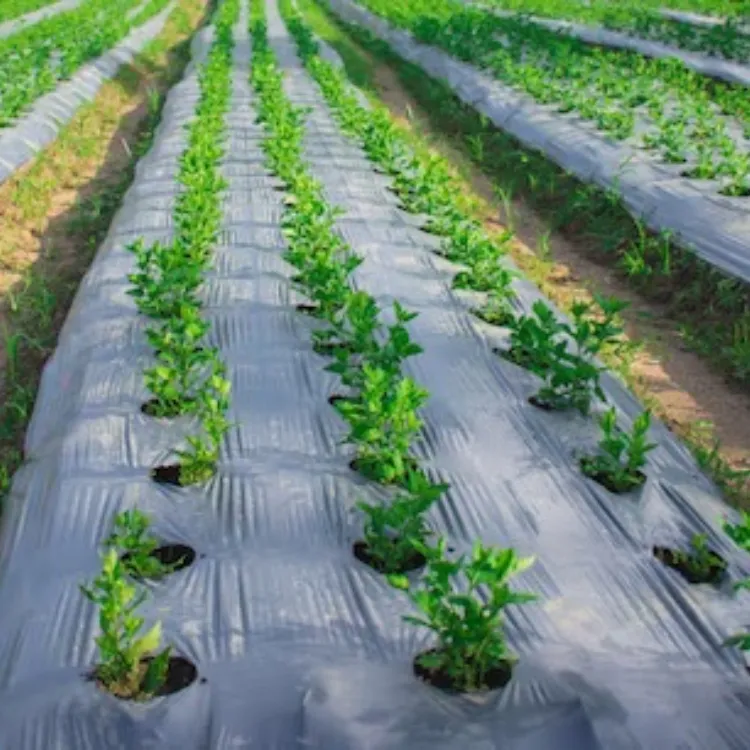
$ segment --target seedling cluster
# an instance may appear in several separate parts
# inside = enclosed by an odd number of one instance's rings
[[[90,586],[81,586],[82,593],[99,608],[99,625],[101,633],[96,640],[99,651],[99,661],[94,672],[94,677],[104,689],[121,698],[145,701],[159,692],[166,680],[171,648],[167,647],[159,651],[161,642],[161,625],[158,621],[144,633],[144,619],[136,613],[147,597],[147,591],[139,579],[146,575],[155,578],[166,574],[170,571],[149,554],[156,548],[157,543],[148,533],[149,519],[137,510],[123,512],[115,520],[113,532],[106,541],[101,571]]]
[[[239,10],[238,0],[222,3],[215,20],[216,37],[206,62],[199,72],[200,96],[195,119],[188,128],[188,146],[181,158],[178,182],[185,188],[177,198],[174,213],[176,236],[172,242],[148,245],[139,239],[129,247],[135,255],[137,271],[130,276],[132,287],[129,292],[136,301],[139,311],[152,320],[145,333],[156,358],[156,364],[145,371],[145,384],[154,398],[144,406],[145,413],[158,418],[171,418],[187,415],[198,417],[202,432],[187,437],[188,448],[175,451],[180,460],[178,465],[157,470],[156,478],[187,486],[207,481],[216,471],[220,443],[229,426],[226,414],[229,407],[230,384],[226,377],[226,368],[216,348],[207,346],[206,337],[210,326],[201,313],[203,306],[199,293],[205,272],[209,268],[221,218],[220,195],[225,186],[217,168],[223,153],[224,115],[229,107],[231,54],[233,47],[232,28]]]

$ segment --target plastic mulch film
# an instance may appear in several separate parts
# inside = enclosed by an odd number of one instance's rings
[[[669,19],[696,26],[709,27],[713,27],[722,25],[726,23],[728,19],[714,16],[709,16],[700,14],[693,12],[662,8],[657,11],[661,16]],[[738,26],[738,29],[744,33],[750,33],[750,25],[745,23]]]
[[[542,414],[526,404],[532,377],[490,353],[491,334],[467,313],[468,299],[450,292],[451,268],[432,253],[436,241],[398,208],[388,181],[339,130],[298,60],[275,7],[269,6],[269,34],[293,100],[310,106],[306,150],[312,172],[324,183],[329,200],[346,209],[337,229],[366,259],[355,280],[383,303],[394,297],[421,315],[409,325],[425,352],[413,360],[412,374],[431,391],[419,453],[429,474],[453,485],[429,520],[461,552],[477,538],[539,556],[517,585],[541,594],[540,603],[510,610],[508,633],[521,660],[507,689],[478,699],[451,697],[415,681],[411,659],[429,643],[424,632],[402,622],[408,600],[350,554],[361,528],[353,503],[384,495],[349,469],[350,451],[339,444],[346,428],[326,400],[338,385],[310,344],[315,321],[297,311],[280,225],[284,193],[265,169],[248,70],[247,5],[235,31],[233,92],[223,173],[227,180],[223,229],[205,296],[211,338],[228,364],[233,391],[232,422],[216,479],[200,489],[158,487],[148,476],[190,426],[164,425],[141,415],[143,368],[152,362],[126,279],[134,264],[124,246],[137,237],[169,240],[178,162],[198,94],[195,66],[171,93],[154,143],[78,295],[44,376],[27,441],[28,461],[15,477],[0,536],[0,748],[11,750],[65,749],[296,750],[558,750],[564,748],[741,750],[750,734],[750,690],[739,653],[718,645],[748,614],[727,587],[690,587],[650,556],[651,544],[682,546],[694,531],[705,531],[735,578],[750,573],[749,564],[717,530],[717,518],[728,512],[684,448],[657,424],[648,482],[637,499],[615,499],[579,474],[571,451],[591,448],[596,438],[592,420]],[[164,640],[196,664],[202,679],[174,695],[137,706],[109,696],[83,677],[95,663],[96,612],[77,589],[99,570],[98,548],[117,512],[135,505],[151,515],[160,538],[193,546],[199,554],[193,565],[154,585],[144,615],[164,622]],[[613,379],[606,379],[607,392],[627,417],[639,406]],[[536,297],[532,287],[521,286],[524,307]],[[210,38],[204,33],[195,47],[204,56]]]
[[[0,23],[0,39],[9,37],[25,28],[45,19],[76,8],[84,1],[82,0],[60,0],[58,2],[45,6],[37,10],[16,18]]]
[[[529,20],[550,30],[560,32],[588,43],[611,48],[631,50],[652,58],[675,58],[680,60],[689,68],[700,74],[736,84],[750,86],[750,65],[743,64],[680,49],[674,46],[629,35],[625,33],[573,22],[530,16]],[[500,16],[512,16],[514,13],[490,10]],[[482,5],[471,0],[461,0],[467,5]]]
[[[134,30],[119,44],[95,60],[81,66],[71,79],[60,84],[56,90],[39,98],[32,106],[29,112],[10,127],[0,129],[0,184],[4,183],[18,170],[34,158],[36,154],[54,141],[65,124],[69,122],[82,104],[92,101],[103,84],[114,77],[122,66],[127,64],[153,39],[161,32],[175,4],[173,0],[163,10],[141,26]]]
[[[691,180],[679,176],[684,167],[663,163],[627,142],[619,143],[606,139],[590,124],[572,115],[562,115],[550,106],[541,105],[471,66],[433,47],[417,43],[409,33],[392,27],[382,19],[348,0],[329,0],[332,8],[347,21],[360,24],[385,41],[403,58],[421,67],[430,75],[447,83],[459,98],[486,116],[498,127],[510,133],[527,146],[538,150],[584,181],[593,182],[606,189],[616,189],[631,212],[640,217],[653,231],[671,231],[675,240],[729,275],[750,283],[750,203],[747,199],[720,196],[712,182]]]

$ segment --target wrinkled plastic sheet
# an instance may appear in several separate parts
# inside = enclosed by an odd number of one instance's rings
[[[624,33],[564,20],[556,20],[529,15],[529,20],[552,31],[560,32],[587,43],[617,49],[624,49],[637,52],[645,56],[655,58],[673,58],[681,60],[687,67],[701,74],[735,84],[750,86],[750,66],[735,62],[688,51],[660,42],[643,39]],[[485,8],[496,15],[510,17],[516,14]],[[467,5],[478,5],[470,0],[461,0]]]
[[[81,106],[93,100],[103,84],[115,77],[120,67],[127,64],[153,39],[160,33],[177,1],[173,0],[161,12],[133,31],[119,44],[95,60],[83,65],[70,79],[60,84],[54,91],[39,98],[31,107],[28,114],[22,116],[10,127],[0,129],[0,184],[4,183],[18,170],[27,164],[42,150],[56,140],[61,129],[70,121]]]
[[[430,75],[445,82],[459,98],[486,116],[498,127],[510,133],[526,146],[538,150],[584,181],[593,182],[606,189],[616,189],[628,209],[654,231],[670,231],[677,242],[728,275],[750,283],[750,200],[721,196],[712,181],[689,180],[679,176],[685,166],[666,164],[631,143],[618,143],[605,138],[590,124],[573,115],[562,115],[551,106],[539,104],[473,67],[435,48],[416,42],[409,33],[392,27],[381,18],[346,0],[330,0],[331,7],[349,22],[358,23],[386,42],[403,58],[421,67]]]
[[[0,23],[0,39],[4,39],[16,33],[45,19],[76,8],[84,1],[82,0],[60,0],[60,1],[43,7],[37,10],[19,17]]]
[[[725,508],[682,446],[659,424],[653,428],[660,445],[649,461],[649,481],[638,499],[614,499],[578,473],[571,451],[593,448],[597,436],[592,420],[539,413],[525,402],[534,387],[532,376],[490,353],[499,337],[468,314],[469,298],[449,290],[453,268],[432,253],[436,239],[420,231],[358,148],[341,135],[297,59],[273,6],[269,11],[269,33],[295,102],[311,105],[305,151],[330,200],[347,209],[337,229],[366,258],[355,279],[384,305],[394,298],[421,314],[410,326],[424,350],[408,371],[431,392],[418,451],[431,477],[452,483],[429,522],[461,552],[477,538],[539,556],[516,585],[540,593],[540,603],[510,609],[507,636],[522,660],[506,690],[479,698],[450,697],[417,682],[411,672],[412,657],[431,643],[425,633],[402,622],[408,600],[350,554],[362,527],[352,509],[357,499],[384,498],[385,492],[350,471],[351,450],[339,443],[346,429],[326,400],[338,383],[311,348],[313,320],[297,312],[280,226],[283,194],[265,169],[248,72],[247,7],[237,27],[228,148],[221,170],[228,181],[214,273],[205,284],[206,313],[213,324],[208,343],[220,346],[233,385],[232,427],[223,448],[219,475],[204,490],[155,486],[147,475],[195,425],[159,422],[143,417],[143,369],[153,361],[125,277],[134,267],[126,246],[134,238],[170,240],[177,168],[199,92],[194,66],[171,93],[155,140],[78,294],[44,375],[26,443],[27,462],[14,479],[0,538],[0,747],[15,750],[47,748],[225,750],[455,750],[668,749],[739,750],[748,746],[750,690],[738,652],[718,648],[718,641],[741,626],[748,613],[728,590],[688,586],[649,556],[652,543],[682,545],[693,531],[706,531],[736,577],[750,573],[750,564],[715,529]],[[98,551],[116,513],[135,505],[151,515],[160,538],[192,545],[200,555],[193,565],[154,587],[143,614],[163,621],[165,640],[196,663],[202,679],[180,693],[139,706],[116,700],[81,677],[95,665],[96,612],[77,589],[99,569]],[[606,378],[605,389],[627,419],[641,408],[614,379]],[[526,310],[539,293],[522,283],[520,304]],[[203,34],[195,45],[197,59],[204,57],[210,35]]]
[[[659,14],[668,19],[696,26],[711,27],[720,26],[726,23],[727,19],[719,17],[703,15],[698,13],[687,11],[682,11],[664,8],[657,10]],[[738,28],[745,33],[750,33],[750,25],[743,24]]]

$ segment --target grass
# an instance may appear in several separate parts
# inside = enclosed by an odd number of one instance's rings
[[[510,224],[517,199],[521,197],[555,229],[559,227],[559,213],[562,207],[566,209],[567,232],[589,248],[606,241],[612,223],[618,226],[616,237],[639,242],[639,227],[613,203],[610,207],[605,196],[600,194],[594,207],[582,197],[593,194],[591,187],[579,184],[537,153],[526,151],[509,137],[490,126],[484,118],[458,101],[444,85],[429,78],[419,69],[395,56],[383,45],[357,30],[346,27],[312,0],[302,0],[299,4],[314,32],[342,56],[349,78],[374,98],[380,89],[377,79],[377,62],[388,69],[415,105],[402,123],[407,130],[413,147],[420,152],[438,151],[450,159],[476,211],[486,216],[497,214],[496,208],[476,194],[471,181],[477,167],[491,182]],[[710,424],[700,422],[677,426],[676,430],[691,448],[699,463],[714,479],[732,504],[750,508],[749,472],[734,468],[726,461]],[[549,234],[543,231],[538,238],[539,256],[514,248],[514,258],[526,275],[563,310],[569,311],[574,297],[554,279],[554,266],[549,261]],[[645,342],[633,342],[633,347],[622,355],[606,355],[607,364],[622,377],[643,402],[667,423],[674,422],[661,404],[633,370],[634,351]],[[537,189],[518,188],[518,174],[525,176],[528,185],[536,181]],[[712,336],[705,347],[706,353],[717,346]],[[698,338],[700,333],[687,322],[688,329]],[[594,226],[603,216],[607,224]],[[548,179],[551,173],[565,181]]]
[[[111,81],[105,84],[94,101],[82,107],[56,140],[32,164],[0,188],[0,330],[2,334],[0,402],[0,503],[6,496],[12,474],[21,464],[23,435],[32,410],[43,364],[54,348],[58,332],[80,280],[132,181],[136,160],[149,149],[166,92],[180,78],[189,58],[189,39],[208,11],[206,0],[180,0],[161,33]]]

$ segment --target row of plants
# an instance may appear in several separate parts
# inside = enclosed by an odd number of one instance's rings
[[[545,379],[545,384],[531,401],[542,408],[575,409],[588,414],[593,398],[605,399],[598,380],[602,369],[595,358],[606,346],[618,346],[621,332],[615,320],[623,303],[599,298],[600,312],[596,314],[591,305],[580,303],[573,306],[571,323],[561,321],[542,300],[535,303],[531,315],[514,316],[509,312],[503,323],[510,328],[510,347],[504,355]],[[443,254],[451,254],[449,248],[455,237],[450,228],[471,221],[455,202],[456,189],[435,189],[406,142],[382,108],[365,109],[353,94],[343,73],[319,56],[317,42],[290,0],[281,0],[282,11],[303,60],[344,132],[358,141],[370,158],[394,178],[393,190],[404,202],[404,208],[428,215],[427,228],[443,237]],[[581,471],[615,493],[630,491],[643,483],[647,453],[656,446],[648,441],[650,413],[645,411],[635,419],[629,432],[618,427],[615,407],[603,412],[599,421],[602,433],[598,454],[580,457]],[[717,582],[724,571],[727,563],[708,546],[706,534],[695,534],[687,551],[655,548],[656,557],[685,576],[691,583]],[[725,523],[724,527],[733,540],[750,552],[750,517],[744,516],[740,525]],[[439,184],[444,188],[451,186],[451,176],[437,158],[429,161],[431,175],[442,168],[443,174]],[[415,206],[409,206],[408,195],[421,195],[428,202]],[[739,635],[732,643],[750,643]],[[481,284],[468,286],[478,291],[486,288]],[[505,299],[511,298],[513,292],[508,288]],[[405,580],[401,577],[396,579],[397,585]],[[465,251],[471,255],[471,245]]]
[[[730,7],[732,13],[721,23],[711,26],[702,26],[665,16],[653,4],[633,3],[581,3],[574,0],[490,0],[484,4],[501,9],[526,14],[533,14],[555,19],[561,18],[601,26],[633,36],[657,41],[695,52],[745,62],[750,58],[750,36],[748,36],[745,16],[750,15],[750,4],[746,2],[743,12],[742,2]],[[712,12],[718,12],[717,7],[711,7]]]
[[[194,117],[187,128],[187,146],[180,158],[177,180],[181,188],[173,212],[175,235],[174,241],[149,245],[139,239],[128,247],[135,255],[136,271],[130,275],[130,290],[140,313],[150,320],[146,333],[157,362],[144,372],[144,382],[153,397],[142,405],[142,412],[168,430],[177,418],[197,425],[199,431],[186,437],[188,448],[175,450],[178,463],[152,469],[153,481],[185,486],[206,482],[216,471],[221,440],[229,426],[228,417],[230,386],[218,349],[205,345],[209,324],[202,316],[200,289],[219,232],[222,214],[221,193],[226,186],[219,169],[225,150],[225,116],[230,106],[233,40],[233,27],[239,17],[239,0],[224,0],[212,19],[216,35],[206,61],[197,71],[200,94]],[[183,545],[159,545],[149,531],[150,520],[136,508],[117,515],[110,537],[105,542],[101,573],[82,592],[98,606],[100,632],[97,642],[100,657],[91,677],[104,689],[123,699],[143,700],[181,690],[197,678],[197,670],[187,659],[171,655],[170,647],[161,649],[161,626],[158,622],[145,632],[145,620],[137,613],[147,596],[146,581],[159,579],[195,560],[195,551]]]
[[[169,0],[150,0],[135,13],[131,13],[142,5],[142,0],[85,0],[79,7],[43,20],[5,39],[0,40],[0,128],[8,126],[41,96],[53,90],[63,80],[70,78],[81,65],[101,55],[116,44],[134,29],[140,26],[167,6]]]
[[[462,60],[490,72],[498,80],[524,92],[540,103],[554,105],[560,113],[573,113],[594,124],[601,132],[617,140],[634,139],[636,146],[652,152],[667,163],[682,165],[681,173],[688,178],[714,181],[720,194],[737,197],[750,196],[750,155],[743,141],[735,135],[738,128],[750,135],[750,104],[745,87],[706,79],[675,59],[650,59],[636,53],[593,46],[569,36],[561,35],[521,17],[500,17],[484,9],[465,6],[457,0],[418,0],[407,5],[386,0],[362,0],[362,4],[389,21],[412,32],[418,41],[439,47]]]
[[[287,196],[283,225],[288,245],[285,258],[297,271],[292,281],[313,302],[301,308],[325,324],[313,332],[313,348],[334,360],[326,369],[338,374],[347,393],[334,395],[330,400],[351,428],[344,441],[354,445],[357,454],[351,466],[375,482],[394,487],[392,499],[384,503],[356,503],[364,518],[364,537],[353,545],[354,556],[387,576],[392,585],[406,589],[422,616],[406,618],[410,622],[430,628],[438,636],[438,647],[415,657],[414,673],[439,687],[463,692],[502,686],[510,679],[513,661],[502,628],[505,607],[534,598],[511,590],[509,580],[531,564],[531,559],[519,558],[514,549],[498,550],[476,543],[471,554],[452,559],[445,538],[433,542],[426,514],[449,487],[431,482],[409,449],[422,424],[417,412],[428,394],[401,371],[404,361],[422,351],[410,338],[406,324],[415,317],[395,302],[391,326],[380,322],[381,311],[372,296],[352,288],[348,277],[361,261],[334,231],[338,209],[327,204],[321,184],[312,178],[302,155],[306,111],[290,102],[283,91],[283,78],[268,42],[263,0],[253,0],[252,11],[253,62],[251,79],[258,98],[259,118],[267,132],[263,145],[269,169],[282,180]],[[414,590],[406,573],[426,565],[427,573]],[[469,593],[459,590],[459,580],[470,581]],[[488,589],[492,593],[490,602],[481,596]]]
[[[201,313],[203,304],[199,294],[204,275],[210,264],[222,217],[221,192],[227,187],[218,167],[224,152],[225,118],[231,99],[232,28],[239,14],[239,0],[225,0],[214,19],[215,39],[206,62],[198,72],[200,97],[193,120],[188,128],[188,145],[181,157],[177,181],[183,188],[176,199],[174,211],[175,238],[172,242],[148,244],[139,239],[129,247],[136,259],[136,272],[129,277],[133,287],[129,290],[141,313],[152,321],[146,330],[146,337],[154,352],[156,363],[145,371],[144,382],[153,397],[143,405],[143,413],[158,419],[172,419],[185,416],[195,417],[201,426],[201,434],[187,436],[188,449],[175,451],[180,460],[177,464],[158,467],[153,472],[154,480],[185,486],[205,482],[215,473],[221,441],[229,426],[228,416],[230,384],[226,377],[226,367],[217,348],[206,346],[205,339],[210,326]]]
[[[37,10],[45,6],[50,5],[57,0],[5,0],[0,9],[0,23],[15,19],[23,15]]]

